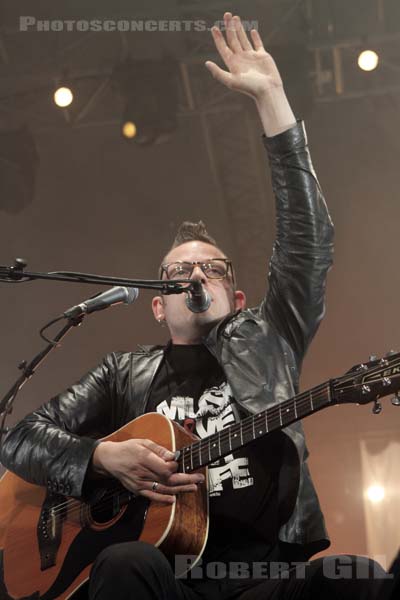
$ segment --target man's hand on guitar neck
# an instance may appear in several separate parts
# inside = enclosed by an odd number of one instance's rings
[[[129,490],[136,494],[140,494],[152,501],[171,503],[175,502],[175,495],[181,492],[197,491],[197,484],[204,481],[204,476],[199,473],[191,474],[177,473],[178,463],[174,460],[174,453],[150,440],[142,439],[131,439],[121,442],[103,441],[97,447],[93,456],[93,469],[98,474],[115,477]],[[156,481],[156,492],[153,486]]]

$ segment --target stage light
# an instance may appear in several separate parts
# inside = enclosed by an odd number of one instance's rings
[[[135,123],[131,121],[127,120],[122,123],[122,133],[125,138],[130,139],[134,138],[135,137],[137,133],[137,129]]]
[[[54,101],[57,106],[63,108],[68,106],[72,103],[73,99],[73,95],[72,90],[68,87],[59,87],[54,93]]]
[[[377,503],[382,501],[385,495],[385,491],[383,487],[379,485],[373,485],[368,488],[366,493],[369,500],[374,503]]]
[[[375,51],[371,50],[365,50],[359,53],[358,60],[358,64],[359,68],[365,71],[371,71],[377,68],[379,61],[379,56]]]

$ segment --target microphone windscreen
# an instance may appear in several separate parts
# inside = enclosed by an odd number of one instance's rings
[[[139,294],[139,289],[134,287],[126,287],[127,295],[125,302],[128,304],[130,304],[134,302],[137,298]]]

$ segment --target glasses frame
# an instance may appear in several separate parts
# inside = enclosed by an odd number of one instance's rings
[[[225,280],[230,272],[233,285],[235,282],[234,272],[233,270],[232,261],[226,258],[219,258],[211,258],[206,261],[173,261],[170,263],[161,264],[160,269],[160,280],[165,272],[167,280],[172,281],[174,280],[169,279],[167,270],[170,265],[177,264],[190,264],[192,267],[188,280],[190,279],[193,273],[195,266],[199,266],[202,271],[207,278],[213,280]],[[206,272],[205,268],[209,263],[214,261],[219,262],[224,262],[226,266],[226,274],[221,277],[209,277]]]

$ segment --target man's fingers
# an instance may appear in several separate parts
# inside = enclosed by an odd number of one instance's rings
[[[255,50],[258,50],[263,49],[264,51],[264,48],[262,40],[257,30],[253,29],[250,32],[251,37],[254,45]]]
[[[136,492],[152,501],[167,503],[173,503],[175,500],[175,496],[179,493],[185,493],[196,492],[198,489],[197,484],[192,484],[172,486],[167,486],[159,483],[154,491],[153,487],[155,482],[151,482],[143,481],[139,486]]]
[[[239,52],[243,49],[239,41],[238,36],[236,30],[236,26],[231,13],[225,13],[224,18],[225,27],[226,31],[226,35],[229,47],[234,53]]]
[[[143,446],[144,446],[156,454],[161,458],[165,460],[173,460],[175,456],[174,452],[171,451],[161,446],[150,440],[144,439],[142,441]]]
[[[171,495],[166,495],[147,490],[143,490],[139,492],[143,497],[147,498],[152,501],[159,502],[167,504],[172,504],[176,501],[175,496]]]
[[[140,467],[143,471],[147,471],[150,477],[157,481],[161,480],[166,482],[172,473],[176,472],[178,467],[178,463],[173,461],[169,461],[167,462],[162,459],[154,454],[149,454],[141,463]]]
[[[238,39],[241,45],[241,48],[246,51],[250,50],[254,50],[253,49],[247,36],[246,32],[244,30],[243,25],[239,16],[234,16],[233,19],[233,24],[234,24]]]
[[[177,471],[178,463],[172,459],[176,456],[174,453],[163,447],[156,444],[150,440],[142,440],[142,445],[144,449],[141,456],[138,457],[138,467],[147,474],[156,481],[166,481],[171,474]]]
[[[197,484],[190,483],[183,485],[176,485],[172,486],[166,485],[159,483],[154,491],[154,482],[143,482],[144,489],[150,491],[154,492],[161,495],[175,495],[179,493],[186,492],[193,492],[197,491]]]
[[[202,483],[205,479],[203,474],[201,473],[188,474],[182,473],[175,473],[170,476],[166,482],[167,486],[185,485],[189,484]]]
[[[231,50],[226,43],[225,39],[222,33],[218,27],[215,26],[211,28],[211,32],[217,49],[222,59],[227,67],[229,68],[228,65],[229,60],[232,55],[232,51]]]
[[[228,72],[222,69],[217,65],[211,61],[206,61],[205,65],[209,70],[215,79],[228,87],[232,86],[231,85],[232,79],[232,75]]]

